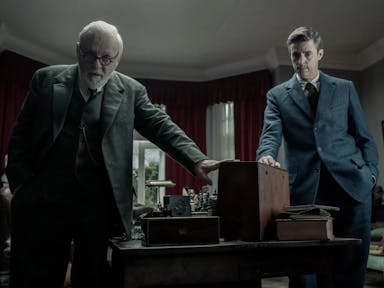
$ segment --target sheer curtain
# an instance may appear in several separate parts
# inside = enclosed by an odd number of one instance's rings
[[[235,143],[235,154],[237,160],[244,161],[255,161],[260,135],[263,127],[263,117],[266,104],[266,93],[272,86],[272,74],[267,70],[262,70],[245,74],[214,80],[209,83],[211,102],[219,103],[220,102],[233,101],[234,105]]]
[[[219,103],[208,106],[206,113],[206,140],[207,156],[211,159],[223,160],[226,159],[234,159],[235,155],[234,136],[234,121],[233,102],[228,102],[224,103]],[[214,184],[210,188],[212,192],[217,191],[218,171],[214,171],[209,174]]]

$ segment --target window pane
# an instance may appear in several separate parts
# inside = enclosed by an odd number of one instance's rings
[[[149,180],[158,180],[159,178],[160,151],[159,149],[154,148],[152,149],[145,149],[144,157],[145,169],[145,182]],[[145,203],[147,206],[154,207],[157,202],[157,197],[160,197],[160,195],[157,196],[156,193],[156,188],[149,187],[145,187]],[[161,191],[157,191],[159,194],[160,192]]]
[[[145,184],[147,180],[163,180],[165,167],[164,154],[157,146],[146,140],[135,141],[134,140],[133,159],[133,185],[136,192],[136,196],[134,199],[134,203],[138,203],[153,207],[156,202],[156,188],[148,188]],[[162,199],[164,192],[162,187],[159,191],[159,198]]]

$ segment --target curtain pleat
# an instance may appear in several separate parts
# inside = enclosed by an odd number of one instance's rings
[[[231,101],[234,103],[235,143],[235,158],[241,161],[255,161],[256,157],[256,151],[259,144],[259,140],[263,126],[263,117],[266,104],[266,92],[271,89],[273,84],[271,74],[268,70],[262,70],[241,75],[215,80],[210,82],[210,87],[212,100],[211,101],[215,103]]]
[[[204,82],[164,81],[159,80],[141,79],[140,81],[147,87],[149,96],[154,103],[164,104],[167,108],[167,112],[172,118],[186,133],[191,138],[199,145],[203,152],[205,152],[206,142],[206,110],[208,106],[217,103],[232,101],[234,103],[235,143],[235,158],[242,161],[255,161],[257,148],[263,125],[263,116],[266,104],[266,93],[272,86],[272,78],[269,70],[261,70],[261,71]],[[203,184],[192,176],[173,160],[167,157],[166,164],[166,178],[171,179],[178,185],[177,188],[165,193],[180,193],[182,187],[189,187],[198,191]]]
[[[205,134],[206,120],[205,116],[208,98],[206,94],[206,85],[202,83],[179,81],[149,80],[151,79],[139,79],[139,81],[145,85],[152,102],[166,105],[166,111],[175,123],[181,127],[192,140],[196,142],[200,149],[204,152],[206,151],[206,136]],[[194,177],[179,164],[167,155],[166,162],[165,177],[176,183],[176,187],[171,189],[166,189],[166,194],[180,194],[183,187],[199,189],[204,183]]]
[[[30,81],[34,72],[38,69],[47,65],[9,51],[3,51],[0,56],[0,137],[0,144],[1,176],[4,172],[4,166],[5,162],[4,159],[7,152],[8,144],[12,128],[20,110],[28,90]]]

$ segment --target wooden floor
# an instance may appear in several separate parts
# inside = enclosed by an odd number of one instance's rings
[[[382,272],[377,271],[369,270],[367,274],[366,281],[364,288],[383,288],[384,286],[384,271]],[[263,279],[262,282],[262,288],[287,288],[288,286],[288,278],[286,277],[277,277],[275,278],[271,278]]]

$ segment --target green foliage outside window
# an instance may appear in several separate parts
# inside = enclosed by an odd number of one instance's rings
[[[158,180],[159,168],[159,163],[157,162],[150,162],[146,165],[145,170],[145,182],[148,180]],[[155,188],[149,187],[145,187],[145,205],[150,207],[154,207],[155,202]],[[137,196],[138,190],[138,169],[134,167],[133,172],[132,182]],[[138,197],[134,197],[134,202],[136,202]]]

